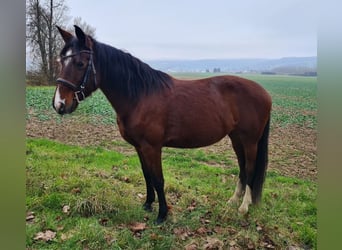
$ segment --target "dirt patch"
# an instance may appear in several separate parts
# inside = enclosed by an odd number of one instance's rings
[[[297,177],[302,179],[317,180],[317,131],[312,129],[293,126],[285,127],[272,127],[270,133],[269,156],[269,170],[275,171],[283,175],[293,177]],[[68,144],[82,146],[101,146],[127,154],[135,154],[134,148],[126,145],[115,125],[100,125],[70,120],[59,122],[53,120],[41,121],[33,117],[27,121],[26,128],[26,133],[27,137],[36,138],[46,138]],[[232,150],[231,143],[225,138],[219,142],[203,149],[207,151],[225,154],[228,150]],[[232,161],[237,159],[232,157]]]

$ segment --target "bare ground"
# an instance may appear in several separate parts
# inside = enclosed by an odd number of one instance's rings
[[[269,149],[269,170],[275,171],[285,176],[294,177],[311,180],[317,180],[317,131],[312,129],[293,126],[285,127],[271,127]],[[110,125],[97,125],[69,120],[64,122],[57,122],[52,120],[46,121],[41,121],[33,117],[27,121],[26,128],[26,133],[27,137],[36,138],[46,138],[73,145],[86,146],[102,146],[127,154],[135,154],[134,147],[128,147],[124,142],[116,126]],[[232,149],[231,144],[226,138],[211,146],[203,148],[204,150],[223,154]],[[114,140],[116,143],[112,143]],[[232,160],[236,160],[234,157]]]

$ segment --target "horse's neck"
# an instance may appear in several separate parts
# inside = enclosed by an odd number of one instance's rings
[[[114,109],[117,115],[121,117],[124,117],[129,115],[134,109],[136,105],[136,103],[132,102],[126,97],[122,95],[120,95],[120,93],[115,92],[115,90],[107,88],[101,88],[102,91]]]
[[[126,114],[132,110],[133,106],[130,102],[120,91],[115,89],[111,84],[115,84],[115,79],[108,78],[108,75],[105,74],[99,70],[98,73],[100,81],[99,87],[118,115],[122,116]],[[107,64],[115,64],[112,62],[107,62]]]

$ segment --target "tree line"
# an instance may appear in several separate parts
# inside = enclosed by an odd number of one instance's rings
[[[59,71],[58,54],[63,46],[64,43],[57,30],[56,25],[66,28],[72,30],[72,25],[76,24],[93,37],[95,37],[95,29],[89,25],[79,17],[73,18],[72,23],[69,28],[67,24],[70,20],[70,18],[67,14],[69,9],[64,0],[26,0],[26,47],[31,60],[30,68],[27,73],[27,81],[39,85],[50,85],[54,84],[57,75]]]

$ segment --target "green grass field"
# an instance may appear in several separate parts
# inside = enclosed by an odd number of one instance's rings
[[[152,213],[145,212],[142,207],[145,197],[145,185],[138,158],[135,154],[129,154],[99,146],[74,146],[42,138],[28,138],[26,153],[26,207],[27,211],[26,234],[26,249],[221,249],[228,249],[233,246],[237,249],[285,249],[291,247],[295,249],[315,249],[317,237],[316,210],[317,183],[309,180],[284,176],[275,171],[268,171],[262,201],[259,207],[252,206],[247,216],[240,216],[237,211],[238,205],[228,205],[227,201],[234,191],[238,170],[233,152],[229,151],[225,153],[209,152],[202,149],[185,150],[164,148],[163,153],[163,162],[166,197],[172,212],[163,225],[154,225],[157,214],[157,202]],[[317,125],[316,78],[250,75],[245,77],[255,80],[260,83],[271,93],[273,100],[272,126],[294,126],[307,129],[315,129]],[[50,106],[54,88],[48,87],[27,87],[26,96],[27,120],[43,121],[54,120],[60,127],[73,120],[98,126],[115,124],[115,113],[102,94],[98,92],[81,104],[74,114],[60,118]],[[112,147],[131,148],[127,143],[112,141]],[[181,77],[198,77],[198,75],[185,75]]]

